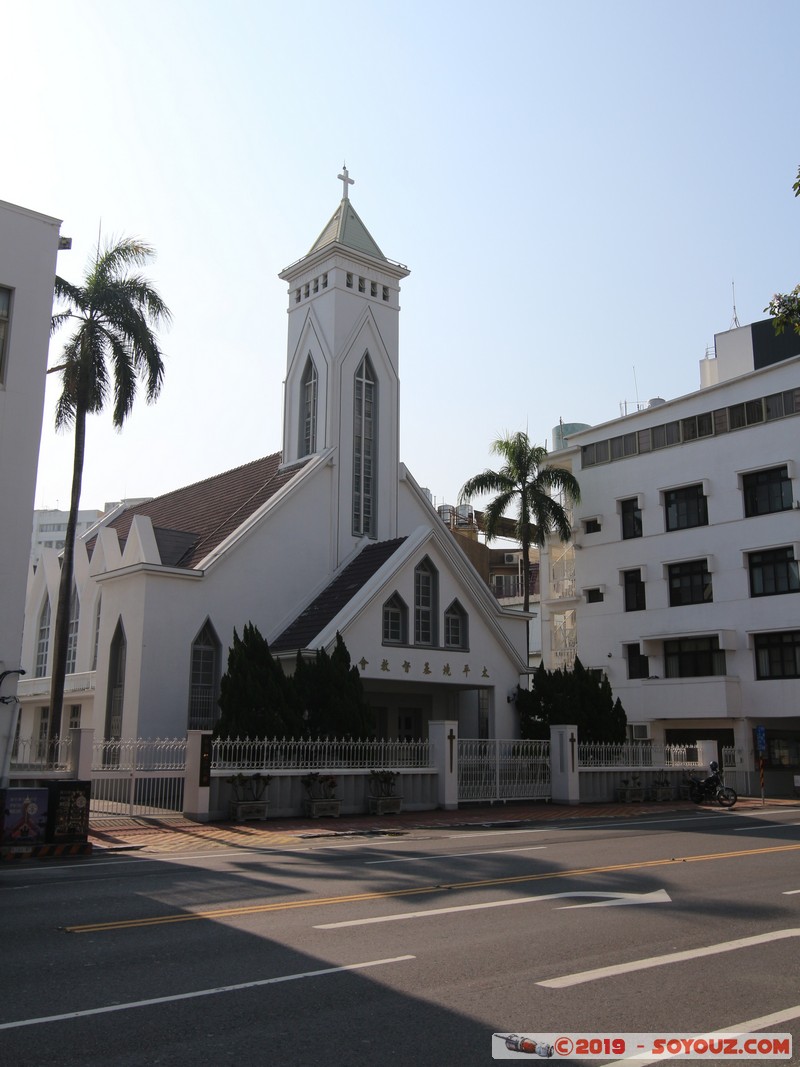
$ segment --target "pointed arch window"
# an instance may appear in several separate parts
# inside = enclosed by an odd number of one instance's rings
[[[66,670],[67,674],[75,673],[76,666],[80,605],[76,586],[73,584],[72,595],[70,601]]]
[[[438,640],[437,625],[438,573],[429,558],[425,557],[415,569],[415,599],[414,644],[435,646]]]
[[[317,424],[318,380],[315,364],[309,354],[302,379],[300,425],[301,430],[300,451],[301,456],[312,455],[316,450]]]
[[[406,644],[408,640],[408,608],[396,591],[383,606],[383,643],[390,644]]]
[[[220,642],[211,623],[208,619],[193,641],[191,653],[191,672],[188,729],[211,729],[218,718],[218,709],[217,705],[220,652]]]
[[[91,670],[97,670],[97,665],[99,644],[101,615],[102,597],[100,593],[97,600],[95,620],[94,641]]]
[[[47,672],[51,619],[51,610],[49,596],[46,595],[40,614],[38,629],[34,677],[45,677]]]
[[[375,537],[375,481],[377,398],[377,385],[373,368],[367,352],[362,360],[356,373],[354,386],[353,501],[353,535]]]
[[[468,617],[458,600],[454,600],[444,613],[444,647],[466,649],[468,646]]]
[[[126,665],[127,643],[121,618],[117,624],[109,651],[109,663],[105,737],[108,739],[121,737],[122,717],[123,711]]]

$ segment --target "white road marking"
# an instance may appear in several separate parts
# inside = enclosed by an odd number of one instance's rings
[[[783,895],[791,895],[800,894],[800,889],[796,889],[798,890],[785,891],[784,890]]]
[[[698,1035],[707,1038],[751,1033],[781,1025],[800,1017],[800,1004],[793,1007],[727,1026],[717,1030]],[[675,1060],[674,1056],[669,1054],[664,1056],[654,1055],[631,1057],[607,1063],[604,1067],[642,1067],[668,1059]]]
[[[12,1029],[80,1018],[169,1003],[287,982],[301,979],[318,977],[401,962],[416,959],[412,954],[397,957],[380,959],[363,962],[280,976],[272,978],[199,990],[192,992],[118,1004],[43,1017],[0,1023],[0,1030]]]
[[[735,828],[734,832],[752,832],[762,830],[771,830],[775,829],[774,824],[771,824],[750,826]],[[800,825],[797,821],[792,823],[782,824],[785,826],[796,826]]]
[[[429,855],[425,854],[409,857],[395,858],[383,860],[364,861],[366,865],[379,865],[443,859],[470,858],[474,856],[501,854],[538,850],[544,850],[548,846],[524,846],[517,848],[497,849],[478,852],[455,854]]]
[[[326,930],[429,917],[525,904],[548,900],[565,898],[598,897],[605,898],[601,904],[631,904],[667,902],[671,899],[663,889],[648,893],[610,893],[586,891],[557,893],[538,896],[498,900],[483,903],[371,917],[367,918],[315,925],[314,929]]]
[[[566,975],[535,983],[540,986],[550,988],[565,988],[596,980],[677,962],[689,960],[793,937],[800,937],[800,928],[791,928],[719,943],[704,947],[635,960],[629,962]]]

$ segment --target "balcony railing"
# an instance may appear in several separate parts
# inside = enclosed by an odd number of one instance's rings
[[[50,676],[20,678],[17,685],[17,696],[19,700],[32,697],[45,696],[49,697],[52,680]],[[66,675],[64,693],[69,694],[83,692],[94,692],[96,682],[96,671],[86,671]]]

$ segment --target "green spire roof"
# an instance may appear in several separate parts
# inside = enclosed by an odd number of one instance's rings
[[[344,197],[331,218],[310,249],[309,255],[333,243],[338,243],[378,259],[385,260],[386,258],[360,218],[348,198]]]

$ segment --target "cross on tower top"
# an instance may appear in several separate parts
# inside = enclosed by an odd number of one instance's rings
[[[349,173],[347,167],[343,163],[342,173],[337,176],[343,183],[343,199],[349,199],[348,185],[354,184],[354,180],[349,177]]]

